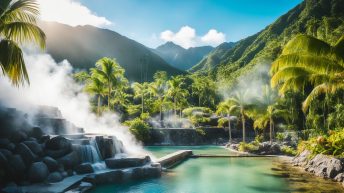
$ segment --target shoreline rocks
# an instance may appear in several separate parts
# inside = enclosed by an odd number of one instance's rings
[[[306,150],[301,153],[293,158],[291,163],[295,166],[298,166],[302,168],[306,171],[312,173],[317,176],[320,177],[327,179],[331,179],[340,183],[344,186],[344,159],[337,158],[321,154],[319,154],[311,158],[311,153]]]

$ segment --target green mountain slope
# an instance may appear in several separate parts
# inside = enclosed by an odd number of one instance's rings
[[[66,59],[70,62],[75,69],[89,69],[90,67],[94,67],[96,61],[103,57],[107,57],[116,58],[119,63],[126,71],[126,75],[130,81],[147,81],[152,80],[153,74],[157,71],[167,71],[169,75],[174,75],[184,73],[184,72],[171,66],[160,57],[151,51],[150,49],[139,43],[110,30],[97,28],[92,26],[81,26],[73,27],[53,22],[43,22],[39,24],[47,35],[47,51],[55,60],[59,61]]]
[[[296,35],[301,33],[311,35],[320,39],[324,40],[333,44],[340,36],[344,34],[344,0],[306,0],[278,19],[273,23],[260,32],[254,35],[240,41],[232,48],[225,51],[221,49],[217,48],[212,52],[222,56],[219,60],[211,59],[211,54],[204,60],[195,67],[193,68],[193,72],[211,73],[216,75],[217,79],[227,85],[233,85],[234,81],[240,76],[248,72],[256,65],[260,63],[266,63],[270,64],[280,53],[284,45],[292,38]]]
[[[182,48],[182,47],[171,42],[168,42],[156,48],[154,51],[157,54],[161,57],[171,65],[179,69],[184,70],[188,70],[202,60],[208,53],[214,49],[213,47],[209,46],[194,47],[186,49]]]
[[[195,65],[188,71],[193,72],[205,72],[213,70],[221,61],[225,59],[225,53],[234,47],[235,43],[231,42],[227,42],[223,43],[218,46],[212,51],[196,65]]]

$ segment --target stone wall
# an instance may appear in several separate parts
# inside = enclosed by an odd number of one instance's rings
[[[222,128],[203,128],[202,130],[190,129],[174,129],[163,128],[161,129],[150,129],[150,140],[145,143],[145,145],[212,145],[210,144],[217,145],[222,145],[228,142],[228,136],[229,134],[228,129]],[[233,129],[232,134],[232,138],[242,138],[242,131],[240,130]],[[247,137],[254,136],[254,133],[250,132],[247,132]]]

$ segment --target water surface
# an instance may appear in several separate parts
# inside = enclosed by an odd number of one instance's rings
[[[130,183],[100,186],[93,190],[92,193],[158,193],[162,192],[171,193],[262,193],[307,192],[311,193],[322,192],[326,192],[340,193],[344,190],[336,183],[318,178],[289,167],[278,158],[190,158],[181,164],[168,170],[161,178]],[[147,150],[151,151],[155,156],[159,157],[181,149],[191,149],[197,154],[230,154],[227,150],[221,147],[212,146],[186,147],[179,146],[177,147],[147,147]]]

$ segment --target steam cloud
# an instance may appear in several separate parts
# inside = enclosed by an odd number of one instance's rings
[[[82,86],[76,83],[71,76],[72,70],[72,66],[65,60],[57,64],[50,55],[46,54],[29,53],[25,53],[24,56],[30,79],[30,85],[22,86],[18,88],[12,86],[8,80],[8,79],[2,76],[0,78],[0,102],[9,107],[13,107],[23,111],[33,113],[31,107],[34,105],[44,105],[58,107],[61,112],[63,117],[75,124],[76,126],[81,127],[88,133],[93,133],[113,135],[123,142],[123,144],[129,154],[139,155],[145,153],[142,147],[129,132],[127,128],[123,126],[119,123],[119,116],[114,113],[106,113],[100,117],[91,112],[91,107],[89,101],[90,97],[86,94],[82,92]]]

